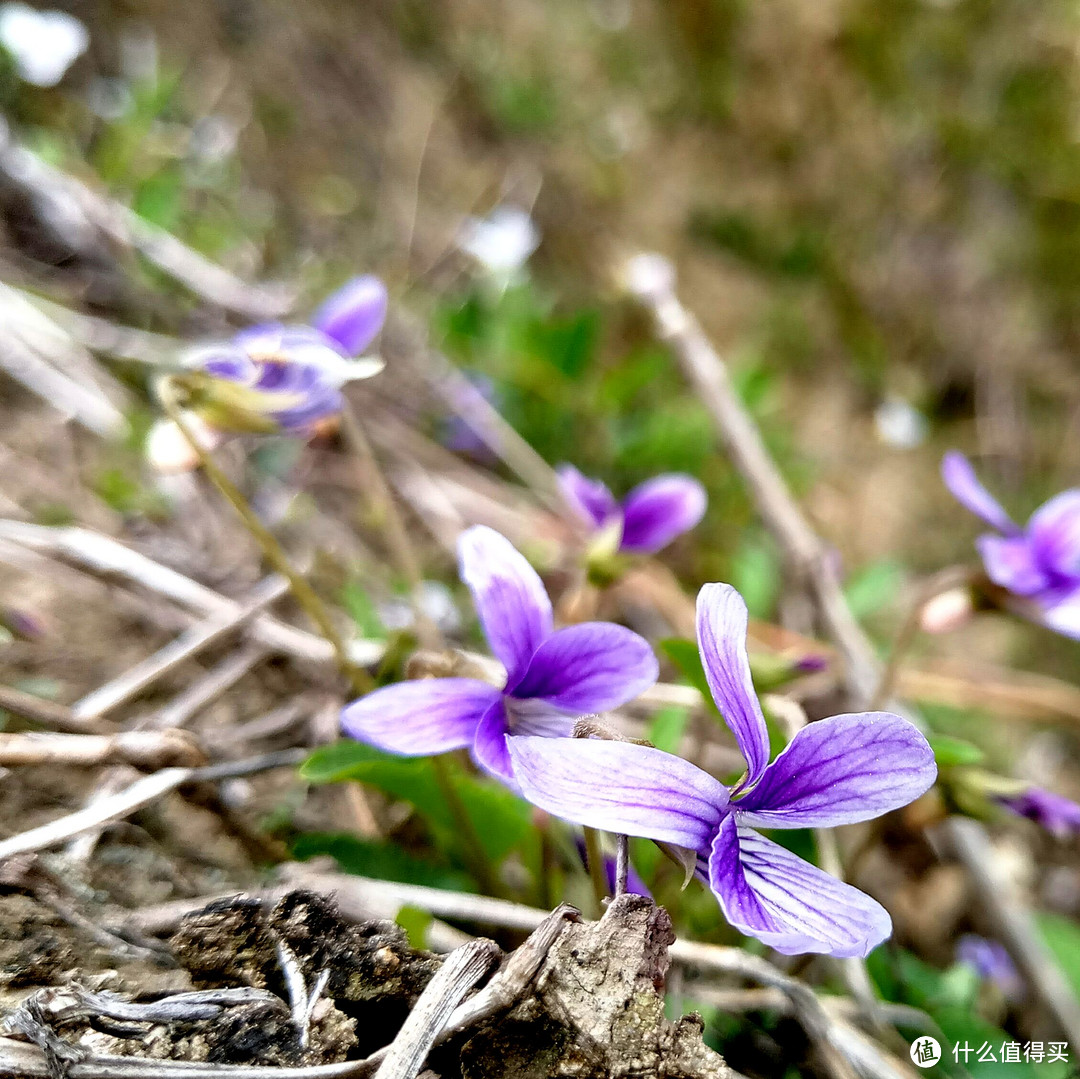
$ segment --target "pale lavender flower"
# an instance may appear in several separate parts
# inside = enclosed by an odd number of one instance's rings
[[[634,487],[620,503],[603,483],[586,477],[573,466],[565,464],[556,471],[564,498],[586,523],[598,532],[621,525],[619,550],[627,553],[654,554],[700,521],[706,509],[706,494],[701,484],[690,476],[674,473],[657,476]]]
[[[369,377],[382,369],[382,361],[372,357],[355,358],[375,339],[384,321],[387,305],[386,288],[378,278],[368,275],[352,280],[324,301],[308,325],[260,324],[239,332],[228,342],[203,348],[188,355],[187,365],[249,391],[253,421],[266,420],[271,428],[288,433],[311,434],[322,420],[338,415],[343,405],[341,387],[350,381]]]
[[[1015,1000],[1022,996],[1023,981],[1014,962],[1002,944],[974,934],[964,934],[957,943],[955,957],[957,962],[973,968],[980,978],[996,985],[1007,999]]]
[[[554,631],[551,602],[537,573],[507,539],[488,527],[476,526],[463,533],[459,541],[460,576],[471,591],[489,646],[508,671],[502,688],[471,678],[444,678],[405,682],[379,689],[347,706],[341,716],[345,734],[393,753],[409,756],[434,754],[467,747],[479,766],[516,790],[516,784],[506,744],[508,732],[548,737],[569,736],[579,716],[610,710],[630,701],[655,682],[659,665],[647,641],[623,626],[599,622],[577,624]]]
[[[708,584],[699,592],[697,608],[698,643],[712,695],[748,763],[747,775],[731,789],[687,761],[647,746],[607,740],[548,741],[530,737],[511,737],[508,746],[523,795],[545,811],[583,825],[679,846],[697,854],[697,875],[711,888],[731,925],[785,954],[815,952],[843,956],[864,956],[891,933],[890,915],[876,901],[759,834],[754,828],[823,828],[868,820],[909,803],[927,790],[937,776],[933,754],[924,737],[909,722],[889,713],[873,712],[835,716],[804,727],[772,764],[766,724],[754,690],[745,645],[747,609],[740,595],[730,585]]]
[[[1013,605],[1017,612],[1066,636],[1080,639],[1080,489],[1070,489],[1051,499],[1034,512],[1024,528],[1019,527],[979,481],[969,461],[959,452],[951,451],[942,460],[942,476],[951,493],[968,509],[996,530],[979,537],[977,543],[988,578],[1017,600]]]
[[[1080,805],[1065,797],[1032,785],[1020,794],[1000,797],[996,800],[1005,808],[1018,815],[1034,821],[1060,839],[1080,833]]]

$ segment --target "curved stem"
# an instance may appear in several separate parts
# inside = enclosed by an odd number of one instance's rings
[[[310,584],[295,568],[279,542],[259,519],[239,490],[233,485],[208,451],[201,445],[184,418],[171,377],[166,376],[157,384],[157,394],[165,412],[175,424],[196,455],[208,479],[235,510],[245,526],[258,543],[269,563],[287,579],[294,597],[333,648],[339,668],[357,691],[369,691],[374,688],[374,682],[367,673],[352,662],[325,606]]]
[[[893,696],[901,665],[919,632],[923,611],[932,599],[946,591],[971,580],[971,571],[966,567],[953,566],[935,574],[922,583],[913,602],[900,626],[894,639],[887,663],[882,671],[876,688],[868,705],[868,710],[873,711],[884,707]]]

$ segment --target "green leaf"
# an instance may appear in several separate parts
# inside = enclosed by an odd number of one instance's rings
[[[657,748],[669,753],[677,753],[689,718],[689,713],[684,707],[670,706],[655,712],[648,728],[647,739]]]
[[[978,764],[984,760],[985,755],[979,747],[965,740],[944,735],[930,735],[928,740],[939,768],[943,768]]]
[[[367,592],[358,582],[350,581],[343,587],[341,594],[341,603],[355,623],[362,636],[371,639],[385,639],[387,635],[386,629],[382,624],[374,604]]]
[[[1060,915],[1045,912],[1036,914],[1036,920],[1045,941],[1069,982],[1075,995],[1080,999],[1080,923]]]
[[[427,938],[428,930],[434,920],[432,915],[428,912],[415,907],[404,906],[399,910],[395,919],[396,923],[404,929],[411,947],[418,950],[427,950]]]
[[[891,603],[898,592],[902,583],[904,574],[902,566],[896,561],[885,559],[867,565],[852,575],[845,587],[844,592],[848,604],[856,618],[862,619],[878,612]]]
[[[323,855],[331,855],[345,872],[385,880],[422,885],[449,890],[472,890],[474,884],[466,874],[434,862],[411,855],[396,844],[388,841],[363,839],[350,833],[333,833],[309,832],[298,835],[291,843],[293,855],[302,861]]]
[[[666,638],[659,642],[660,649],[675,665],[687,681],[702,694],[706,704],[717,716],[721,715],[713,700],[696,642],[683,638]]]
[[[750,535],[743,539],[732,560],[730,581],[744,598],[752,618],[767,618],[774,609],[779,592],[780,584],[779,564],[774,545],[765,537]]]
[[[352,780],[368,784],[392,798],[410,803],[429,825],[442,846],[451,847],[460,843],[459,827],[441,792],[432,758],[399,758],[349,739],[316,749],[300,769],[301,775],[310,782],[319,784]],[[487,856],[494,863],[501,861],[510,851],[535,838],[529,805],[494,781],[467,774],[450,759],[446,759],[454,790],[472,823]]]

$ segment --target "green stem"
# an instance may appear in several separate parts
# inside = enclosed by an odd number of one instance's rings
[[[501,897],[502,893],[494,869],[491,865],[478,834],[456,787],[447,760],[444,756],[432,756],[432,760],[436,781],[449,809],[469,862],[469,869],[484,892],[493,897]]]
[[[307,580],[295,569],[276,537],[261,522],[239,490],[234,486],[210,454],[198,441],[188,424],[178,403],[172,379],[167,376],[158,383],[157,392],[164,410],[180,431],[197,457],[206,476],[236,512],[259,545],[271,566],[287,579],[294,597],[333,648],[339,668],[358,692],[366,692],[376,687],[369,675],[352,662],[324,604]]]
[[[599,839],[599,834],[594,828],[584,827],[583,831],[589,875],[593,890],[599,915],[603,914],[605,908],[604,903],[608,893],[606,877]]]

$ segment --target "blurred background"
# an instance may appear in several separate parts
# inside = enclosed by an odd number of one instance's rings
[[[229,592],[253,581],[252,551],[212,522],[184,520],[183,500],[147,467],[143,440],[153,420],[145,361],[174,342],[224,334],[244,324],[244,303],[215,303],[216,279],[184,289],[133,244],[86,225],[86,207],[47,170],[78,179],[108,207],[121,206],[242,280],[268,284],[247,306],[251,315],[282,313],[278,285],[302,313],[351,274],[376,272],[427,338],[480,385],[506,419],[553,466],[567,458],[620,493],[658,471],[690,471],[709,488],[707,520],[663,554],[688,591],[711,579],[734,582],[758,619],[785,620],[778,556],[695,395],[616,280],[615,267],[638,250],[658,250],[675,262],[680,297],[730,363],[740,393],[819,532],[835,547],[853,609],[884,647],[910,603],[920,576],[971,560],[978,525],[946,492],[937,474],[943,451],[961,447],[1018,520],[1077,478],[1080,461],[1080,7],[1065,0],[331,0],[138,0],[55,3],[47,9],[0,3],[0,102],[8,129],[0,156],[0,328],[27,327],[26,302],[100,357],[121,422],[109,437],[57,422],[56,397],[38,387],[25,354],[0,341],[0,498],[4,515],[47,524],[77,523],[122,536]],[[923,703],[941,728],[977,739],[997,765],[1077,796],[1077,644],[1020,621],[987,615],[947,637],[917,641],[914,658],[976,686],[1018,671],[1045,676],[1002,723],[958,693]],[[21,567],[5,574],[5,605],[40,619],[48,632],[32,648],[15,640],[4,658],[5,680],[42,696],[67,699],[148,650],[139,619],[118,624]],[[360,409],[401,423],[374,434],[408,459],[415,430],[498,476],[501,468],[454,441],[445,412],[393,364],[408,343],[389,335],[387,375],[359,388]],[[1062,916],[1080,912],[1075,856],[1058,852],[1041,896]],[[274,501],[298,451],[269,443],[255,460],[258,496]],[[329,579],[344,588],[363,559],[322,516],[321,547],[348,551]],[[363,629],[367,594],[353,591],[351,612]],[[320,494],[324,508],[356,497],[348,489]],[[195,528],[202,562],[183,564]],[[290,519],[311,519],[302,495]],[[432,559],[452,578],[445,551]]]

